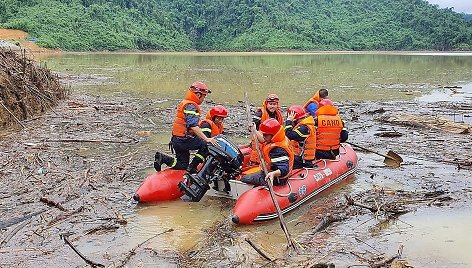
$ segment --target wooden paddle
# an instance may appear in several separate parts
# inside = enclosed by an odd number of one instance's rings
[[[291,247],[297,251],[296,244],[292,239],[285,222],[279,205],[276,198],[273,188],[272,181],[269,179],[267,182],[271,198],[276,209],[282,230],[284,231],[289,247]],[[251,134],[253,138],[253,141],[259,157],[260,162],[262,165],[262,170],[266,176],[268,172],[267,166],[263,158],[256,132],[254,127],[251,127]],[[248,119],[248,123],[252,122],[250,107],[247,92],[245,92],[245,102],[247,113]]]
[[[400,165],[403,161],[402,157],[393,151],[390,150],[386,155],[364,147],[357,144],[350,142],[346,142],[349,144],[353,146],[376,154],[381,156],[385,157],[384,162],[387,165],[393,167],[399,167]]]

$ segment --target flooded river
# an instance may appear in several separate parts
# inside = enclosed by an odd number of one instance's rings
[[[454,103],[472,104],[472,53],[239,53],[77,53],[42,58],[40,63],[61,74],[75,95],[86,94],[116,96],[130,96],[136,98],[153,99],[156,108],[170,107],[183,97],[186,89],[193,81],[202,80],[214,91],[207,99],[236,108],[243,99],[244,92],[248,92],[252,103],[259,104],[269,92],[278,94],[284,107],[294,104],[302,104],[320,87],[328,88],[330,98],[336,102],[395,103],[415,103],[420,107],[440,101],[448,101]],[[385,168],[377,155],[359,152],[359,167],[355,178],[328,190],[285,217],[289,229],[296,240],[309,240],[311,228],[320,221],[319,213],[328,211],[343,194],[353,195],[376,187],[394,190],[417,191],[436,188],[448,191],[459,201],[445,207],[427,206],[399,217],[385,226],[379,226],[375,216],[364,215],[340,224],[336,230],[322,234],[313,250],[319,253],[320,261],[330,260],[341,267],[356,264],[355,258],[345,256],[352,244],[365,244],[364,252],[394,254],[402,244],[404,257],[415,267],[472,267],[472,255],[468,254],[472,246],[472,195],[470,170],[458,170],[455,166],[434,162],[410,151],[414,143],[392,148],[388,140],[379,139],[383,150],[394,149],[401,153],[406,163],[399,169]],[[117,238],[107,244],[92,238],[80,246],[81,251],[91,258],[99,259],[107,251],[124,251],[159,233],[172,228],[173,232],[162,235],[150,241],[147,246],[163,251],[170,250],[189,252],[199,243],[206,230],[219,222],[227,220],[231,213],[233,201],[205,197],[200,203],[185,203],[180,201],[138,206],[129,200],[122,214],[129,220],[126,229],[118,231]],[[274,257],[283,253],[286,240],[277,220],[259,224],[234,227],[240,237],[249,237]],[[146,143],[139,144],[137,150],[147,150],[151,156],[157,150],[165,150],[170,137],[169,129],[162,129],[156,121],[156,125]],[[350,131],[353,139],[367,144],[373,139],[372,130],[359,127]],[[449,115],[454,122],[472,123],[469,112]],[[170,262],[144,262],[140,266],[149,267],[156,266],[174,267],[180,265]],[[324,255],[329,248],[340,247],[345,250],[330,256]],[[154,171],[149,167],[138,174],[143,179]],[[259,256],[255,253],[247,258],[246,263],[255,263]],[[231,138],[243,143],[246,138],[238,135]],[[237,255],[238,248],[234,247],[231,253]]]

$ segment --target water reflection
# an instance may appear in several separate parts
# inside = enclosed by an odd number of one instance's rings
[[[302,103],[321,87],[327,87],[333,99],[340,100],[411,100],[415,97],[403,91],[419,91],[420,95],[427,94],[440,85],[449,85],[459,81],[471,82],[472,72],[472,57],[454,54],[429,55],[413,54],[400,55],[394,54],[353,54],[339,53],[315,54],[301,53],[297,54],[223,53],[170,53],[138,54],[98,53],[93,54],[68,54],[44,60],[50,69],[71,74],[89,73],[107,77],[111,75],[113,82],[97,86],[91,85],[89,90],[104,93],[111,93],[119,91],[128,92],[151,98],[181,98],[189,84],[196,80],[204,80],[214,91],[209,98],[219,103],[235,103],[243,98],[244,91],[248,91],[251,99],[258,104],[267,93],[276,93],[282,96],[282,104]]]

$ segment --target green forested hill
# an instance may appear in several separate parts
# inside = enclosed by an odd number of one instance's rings
[[[295,49],[300,50],[422,50],[426,49],[443,50],[472,50],[472,22],[465,20],[463,15],[448,9],[440,9],[424,0],[215,0],[26,0],[1,0],[0,5],[0,27],[18,29],[29,32],[31,36],[39,38],[40,45],[51,48],[61,48],[67,50],[103,50],[130,49],[238,51]]]

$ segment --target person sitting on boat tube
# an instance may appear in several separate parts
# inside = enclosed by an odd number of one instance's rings
[[[176,156],[175,158],[165,154],[158,152],[155,155],[154,168],[158,171],[162,170],[160,165],[165,164],[172,169],[192,171],[188,170],[190,158],[190,150],[207,150],[207,143],[211,143],[217,146],[217,141],[211,137],[206,137],[199,126],[200,116],[200,108],[199,106],[211,91],[203,82],[194,82],[189,88],[183,101],[178,104],[176,112],[176,116],[173,123],[171,143],[170,144],[172,151],[175,151]]]
[[[258,131],[260,124],[269,118],[273,118],[277,120],[281,125],[283,122],[283,117],[279,105],[279,97],[275,94],[269,94],[264,101],[261,107],[259,107],[256,112],[253,116],[253,123]],[[250,158],[250,162],[255,165],[259,164],[259,158],[256,150],[254,141],[251,139],[251,149],[252,149]]]
[[[289,140],[295,155],[293,168],[314,168],[313,160],[315,160],[316,144],[316,130],[314,125],[315,123],[314,119],[310,114],[306,112],[302,106],[298,105],[292,105],[287,111],[287,119],[285,123],[285,131],[286,135]]]
[[[304,104],[303,108],[314,117],[316,116],[315,112],[319,108],[320,104],[320,101],[327,98],[328,96],[328,90],[324,88],[320,89],[321,90],[316,91],[312,98],[311,98]]]
[[[241,178],[241,181],[250,184],[258,186],[268,186],[267,181],[269,178],[273,183],[273,185],[283,185],[287,183],[293,164],[294,155],[292,149],[290,148],[289,141],[285,135],[284,127],[274,118],[269,118],[262,122],[258,131],[255,130],[255,125],[252,126],[257,135],[258,141],[263,144],[262,150],[263,160],[267,164],[268,174],[264,174],[262,170],[258,172],[246,175]]]
[[[316,135],[316,151],[315,155],[316,159],[335,159],[339,152],[340,143],[345,142],[348,138],[348,133],[345,128],[336,106],[334,106],[332,101],[328,99],[320,100],[320,106],[316,113],[315,124],[317,132]]]
[[[202,131],[207,138],[210,138],[223,133],[224,124],[223,126],[224,119],[228,116],[228,110],[224,106],[220,105],[216,105],[211,109],[207,113],[205,120],[200,121],[199,126]],[[193,174],[197,172],[198,165],[204,161],[206,157],[208,152],[207,148],[198,150],[188,168],[189,172]]]

